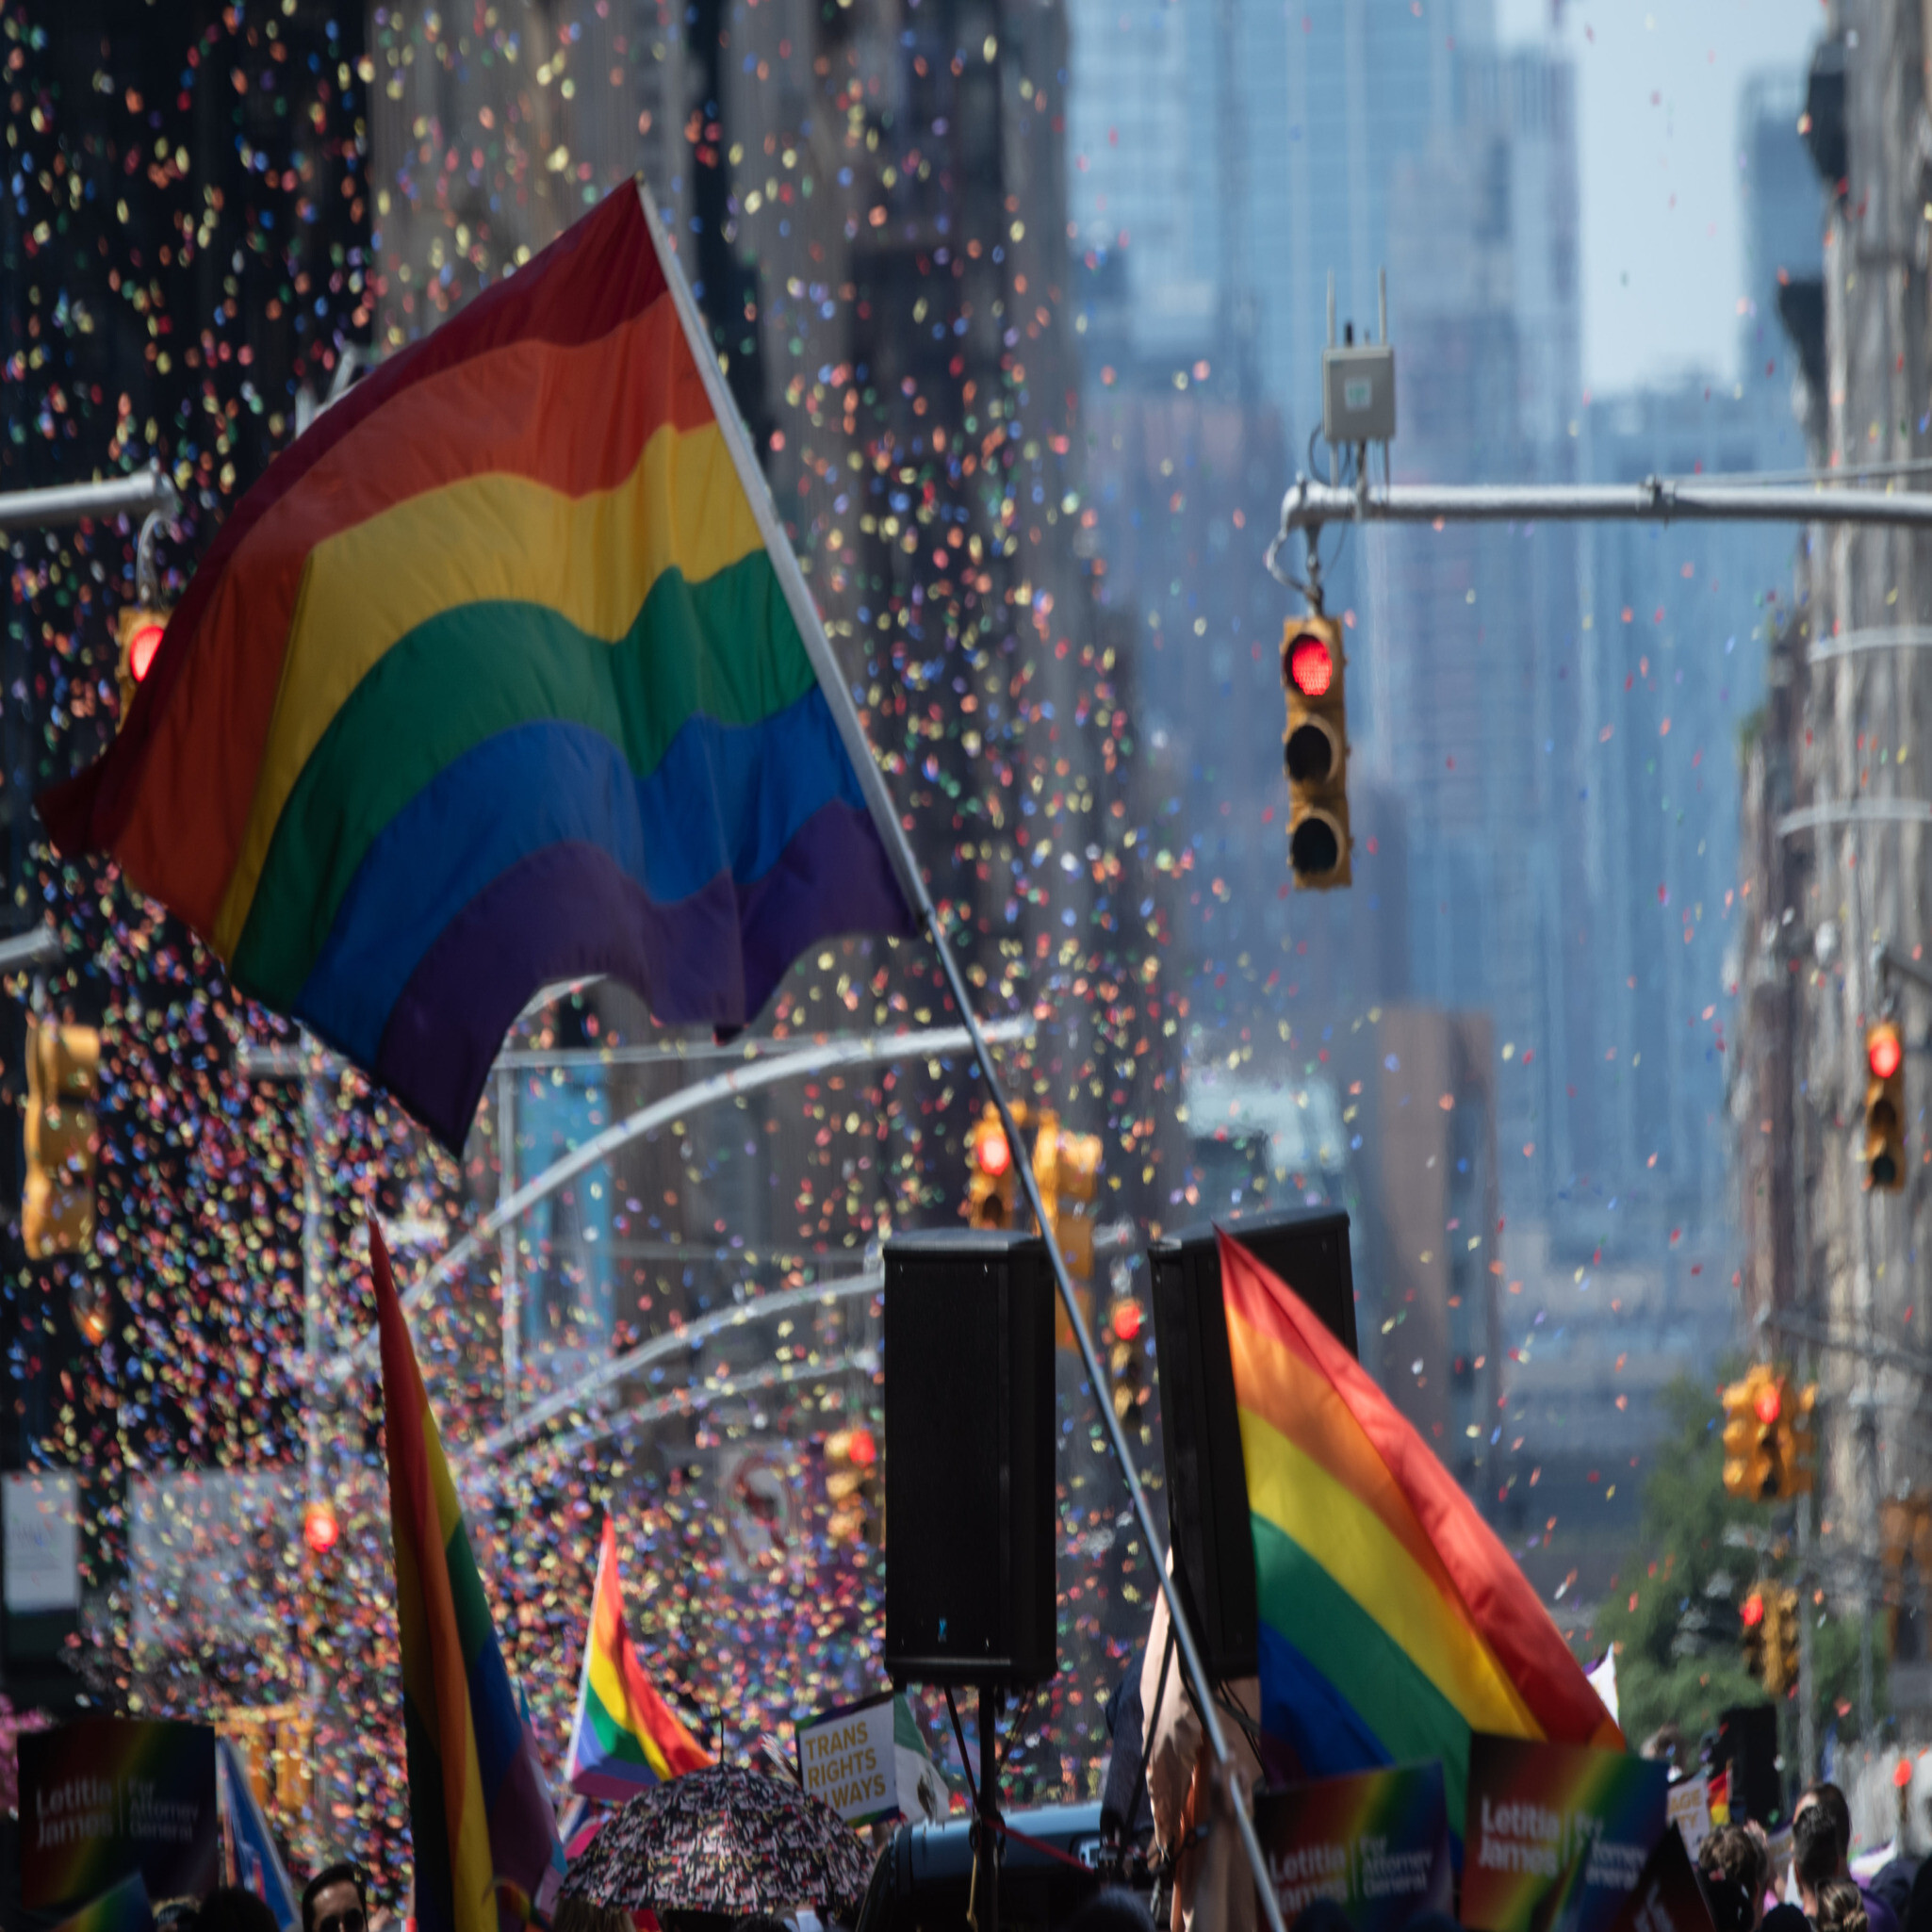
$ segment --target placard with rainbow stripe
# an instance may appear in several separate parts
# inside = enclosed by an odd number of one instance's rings
[[[1667,1766],[1631,1754],[1477,1733],[1471,1736],[1462,1891],[1462,1921],[1482,1932],[1607,1932],[1666,1827]]]
[[[1254,1821],[1285,1922],[1291,1922],[1314,1899],[1327,1897],[1341,1905],[1359,1932],[1396,1932],[1418,1912],[1451,1908],[1453,1876],[1443,1769],[1439,1761],[1318,1779],[1257,1796]]]

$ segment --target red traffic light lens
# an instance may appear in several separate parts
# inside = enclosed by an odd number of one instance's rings
[[[1780,1397],[1776,1387],[1773,1385],[1762,1388],[1754,1400],[1754,1411],[1760,1424],[1768,1427],[1777,1422],[1781,1410]]]
[[[989,1127],[980,1133],[976,1147],[976,1157],[982,1171],[996,1178],[1007,1173],[1011,1164],[1010,1150],[1003,1131],[997,1127]]]
[[[1314,698],[1323,696],[1330,689],[1334,676],[1334,660],[1328,644],[1320,638],[1305,632],[1297,636],[1288,648],[1288,675],[1295,688],[1304,696]]]
[[[128,654],[129,672],[137,685],[145,679],[165,634],[165,625],[159,621],[149,620],[140,624],[133,632],[129,640]]]
[[[1902,1061],[1902,1044],[1896,1030],[1888,1025],[1872,1030],[1867,1042],[1868,1064],[1874,1076],[1881,1080],[1889,1080],[1897,1072]]]
[[[325,1499],[317,1499],[310,1502],[305,1509],[303,1522],[304,1538],[310,1549],[318,1555],[326,1554],[338,1540],[339,1528],[333,1505]]]
[[[1755,1628],[1762,1622],[1764,1612],[1764,1604],[1761,1595],[1754,1592],[1744,1600],[1741,1610],[1742,1620],[1746,1628]]]
[[[854,1465],[862,1468],[873,1466],[876,1459],[876,1444],[870,1429],[860,1427],[848,1431],[845,1449],[846,1459]]]
[[[1122,1342],[1131,1343],[1139,1335],[1142,1325],[1142,1311],[1137,1300],[1123,1299],[1115,1304],[1111,1317],[1111,1324],[1117,1337]]]

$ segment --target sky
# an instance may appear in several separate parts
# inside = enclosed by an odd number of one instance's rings
[[[1595,394],[1610,393],[1692,368],[1727,371],[1734,366],[1743,278],[1737,115],[1741,88],[1750,74],[1771,68],[1801,73],[1826,19],[1821,0],[1569,0],[1555,33],[1576,64],[1580,113],[1585,381]],[[1547,36],[1552,0],[1498,0],[1498,29],[1507,41],[1521,41]]]

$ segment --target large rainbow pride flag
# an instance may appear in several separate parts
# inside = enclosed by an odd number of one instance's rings
[[[614,1520],[605,1516],[583,1664],[566,1769],[569,1789],[582,1795],[622,1802],[642,1789],[711,1763],[711,1758],[656,1690],[636,1655],[626,1628]]]
[[[1450,1826],[1461,1836],[1471,1731],[1622,1748],[1622,1736],[1520,1570],[1425,1442],[1300,1297],[1226,1233],[1220,1234],[1220,1261],[1257,1568],[1262,1729],[1298,1759],[1301,1775],[1311,1778],[1414,1760],[1441,1760]]]
[[[632,985],[663,1021],[735,1029],[756,1013],[798,952],[835,932],[910,930],[908,906],[860,793],[850,705],[828,706],[767,543],[785,544],[721,384],[712,352],[687,335],[688,294],[660,250],[637,187],[626,187],[430,336],[385,362],[317,419],[235,507],[190,583],[113,745],[99,761],[39,800],[58,846],[109,850],[137,886],[184,917],[215,949],[242,991],[301,1020],[384,1083],[450,1147],[459,1149],[503,1032],[541,985],[607,973]]]
[[[499,1932],[548,1907],[565,1861],[535,1743],[511,1683],[395,1287],[385,1246],[372,1217],[368,1226],[381,1351],[414,1864],[415,1916],[422,1932]]]

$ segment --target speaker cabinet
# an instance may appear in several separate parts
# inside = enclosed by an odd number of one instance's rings
[[[1164,1236],[1149,1248],[1171,1546],[1175,1575],[1210,1677],[1221,1681],[1255,1674],[1257,1643],[1256,1583],[1251,1525],[1214,1224],[1204,1222]],[[1357,1352],[1347,1212],[1323,1208],[1268,1213],[1227,1220],[1225,1228],[1305,1301],[1353,1355]]]
[[[1043,1240],[1006,1231],[961,1230],[899,1236],[886,1242],[883,1341],[886,1526],[886,1667],[895,1683],[1030,1686],[1056,1674],[1056,1530],[1054,1281]]]

